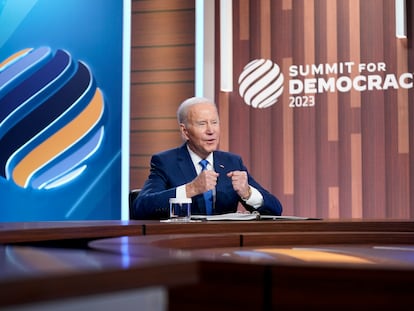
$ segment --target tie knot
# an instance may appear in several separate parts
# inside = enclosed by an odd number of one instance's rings
[[[206,169],[209,162],[205,159],[201,160],[199,163],[201,166],[203,171],[204,170]]]

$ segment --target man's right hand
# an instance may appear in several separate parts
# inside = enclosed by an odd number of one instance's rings
[[[214,171],[210,170],[204,170],[192,181],[186,185],[186,191],[187,197],[192,197],[205,192],[213,189],[216,187],[217,181],[219,174]]]

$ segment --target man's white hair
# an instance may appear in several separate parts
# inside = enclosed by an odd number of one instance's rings
[[[214,101],[204,97],[192,97],[183,101],[180,105],[177,110],[177,119],[179,124],[183,123],[183,124],[187,125],[187,117],[188,109],[192,106],[196,104],[205,103],[209,103],[215,106],[216,106],[214,102]]]

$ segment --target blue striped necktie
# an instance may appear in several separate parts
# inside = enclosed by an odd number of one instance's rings
[[[211,215],[212,214],[213,200],[213,194],[212,190],[210,190],[208,191],[203,193],[204,198],[205,202],[206,213],[207,215]],[[207,169],[207,166],[209,162],[205,159],[204,159],[199,162],[199,163],[201,166],[203,171]]]

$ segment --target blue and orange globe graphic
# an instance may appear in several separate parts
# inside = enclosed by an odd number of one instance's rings
[[[86,63],[72,59],[70,53],[61,49],[53,50],[49,47],[39,47],[20,50],[4,60],[0,60],[0,177],[22,188],[47,189],[59,187],[74,180],[85,171],[91,158],[101,147],[104,135],[103,117],[105,104],[103,95]]]

